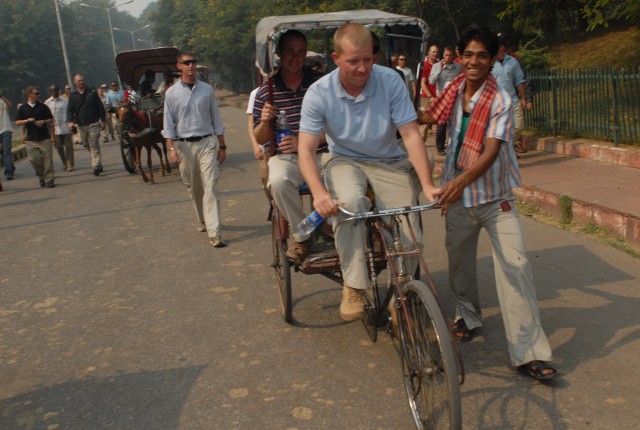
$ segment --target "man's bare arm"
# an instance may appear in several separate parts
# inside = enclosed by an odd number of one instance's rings
[[[314,207],[320,215],[326,218],[332,215],[336,215],[338,210],[334,199],[325,187],[318,169],[316,159],[316,153],[319,146],[322,141],[323,136],[310,134],[301,131],[298,138],[298,157],[300,169],[313,196],[314,202]]]
[[[434,186],[431,169],[427,153],[416,122],[413,121],[398,128],[409,155],[409,158],[419,178],[425,196],[429,201],[433,201],[440,190]]]

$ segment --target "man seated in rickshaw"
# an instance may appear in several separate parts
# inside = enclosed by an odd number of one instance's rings
[[[272,101],[269,96],[269,81],[261,86],[257,92],[253,111],[254,123],[254,134],[259,145],[263,145],[273,139],[273,121],[278,115],[280,110],[284,110],[291,128],[291,134],[283,139],[277,149],[278,154],[272,156],[268,161],[269,173],[267,184],[276,204],[292,228],[294,241],[286,252],[286,256],[296,261],[304,259],[311,245],[312,239],[310,235],[304,236],[295,232],[295,227],[306,217],[298,192],[299,187],[305,182],[297,162],[298,143],[298,131],[302,101],[310,85],[322,76],[304,65],[307,51],[307,40],[303,33],[296,30],[288,30],[280,37],[276,52],[280,58],[280,68],[273,80]],[[327,147],[323,144],[316,147],[316,154],[323,152]],[[319,163],[319,154],[313,157]]]
[[[372,35],[365,27],[355,24],[346,24],[335,33],[333,59],[338,68],[319,80],[308,90],[303,102],[299,140],[299,164],[314,199],[314,206],[322,217],[338,215],[337,200],[352,212],[368,211],[372,202],[365,196],[369,186],[373,189],[378,209],[407,206],[415,204],[417,191],[414,187],[410,171],[412,163],[426,197],[431,202],[439,190],[434,186],[426,151],[416,122],[417,116],[403,82],[392,69],[374,64]],[[334,223],[334,235],[344,281],[340,318],[349,321],[364,317],[364,292],[369,286],[365,256],[365,225],[361,223]],[[316,154],[321,142],[324,131],[330,152],[322,155],[323,182],[316,160]],[[407,247],[412,243],[406,223],[403,223],[403,242]],[[411,219],[417,238],[422,238],[417,215]],[[395,131],[401,135],[409,155],[399,146]],[[409,260],[407,270],[412,274],[418,262]]]
[[[140,97],[144,98],[149,97],[154,95],[155,91],[153,88],[153,84],[155,81],[155,73],[151,70],[147,70],[144,74],[144,81],[140,82],[139,91]]]

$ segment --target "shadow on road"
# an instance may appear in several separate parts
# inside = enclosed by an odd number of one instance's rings
[[[27,393],[0,401],[0,429],[49,429],[54,428],[97,429],[177,429],[182,409],[194,383],[205,366],[190,367],[116,375],[109,377],[89,377],[76,381],[71,381],[37,389]]]

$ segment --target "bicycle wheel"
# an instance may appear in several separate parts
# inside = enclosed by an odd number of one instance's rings
[[[290,323],[292,319],[292,300],[290,263],[285,254],[286,244],[286,239],[282,239],[279,230],[278,223],[280,219],[279,212],[276,210],[272,216],[272,244],[273,260],[272,267],[274,268],[276,277],[278,282],[279,296],[282,316],[285,322]]]
[[[457,367],[448,327],[432,291],[421,281],[409,281],[403,288],[406,311],[401,307],[397,310],[400,348],[405,389],[417,429],[461,429],[461,404],[459,387],[457,377]]]

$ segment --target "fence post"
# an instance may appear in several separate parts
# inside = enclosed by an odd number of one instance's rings
[[[614,146],[618,146],[620,138],[619,133],[620,135],[619,111],[618,110],[618,98],[617,81],[616,76],[615,69],[613,66],[611,69],[612,92],[613,106],[613,120],[614,142]]]
[[[553,106],[552,123],[553,134],[556,138],[558,135],[558,124],[559,120],[558,115],[558,97],[556,85],[556,71],[549,74],[551,83]]]

